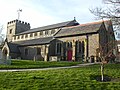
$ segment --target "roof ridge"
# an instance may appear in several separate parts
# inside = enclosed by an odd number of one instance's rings
[[[58,24],[67,23],[68,22],[69,23],[75,20],[70,20],[72,21],[66,21],[58,23],[48,24],[50,25],[45,25],[38,27],[30,29],[30,30],[39,28],[46,27]]]
[[[99,21],[90,22],[82,24],[81,24],[74,26],[64,27],[64,29],[68,28],[72,28],[80,26],[84,26],[89,25],[97,24],[109,21],[110,20],[101,20]]]
[[[26,31],[16,34],[17,35],[18,35],[31,32],[32,34],[32,32],[36,32],[40,30],[33,31],[36,29],[42,28],[49,27],[57,25],[59,27],[63,27],[76,20],[72,20],[70,21],[62,22],[53,24],[42,26],[30,29]],[[61,24],[61,26],[58,25]],[[48,29],[43,29],[46,30]],[[54,26],[53,28],[55,28]],[[52,29],[51,27],[50,29]]]

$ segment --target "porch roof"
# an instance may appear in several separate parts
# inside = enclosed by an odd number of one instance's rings
[[[7,43],[10,51],[10,53],[20,53],[19,49],[18,48],[18,44],[13,43],[9,42]]]

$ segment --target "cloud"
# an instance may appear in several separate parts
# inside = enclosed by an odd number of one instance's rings
[[[30,23],[32,27],[33,28],[50,24],[57,23],[64,21],[72,20],[75,16],[80,23],[88,22],[92,20],[94,16],[89,12],[89,7],[94,7],[100,5],[100,2],[101,4],[102,0],[0,0],[0,13],[1,11],[0,18],[0,24],[4,24],[4,25],[6,29],[6,23],[9,21],[13,20],[17,18],[17,11],[19,8],[23,10],[20,15],[20,19],[22,20]],[[4,33],[6,31],[5,29]]]
[[[38,4],[42,5],[44,7],[45,13],[46,13],[52,16],[60,18],[62,20],[69,20],[73,19],[73,17],[81,18],[85,19],[88,18],[87,21],[92,15],[92,17],[94,16],[90,13],[89,8],[91,7],[95,7],[101,5],[100,2],[101,4],[101,0],[43,0],[41,1],[37,0],[36,3],[39,3],[36,5],[40,5]],[[88,17],[84,17],[84,15],[86,16]]]

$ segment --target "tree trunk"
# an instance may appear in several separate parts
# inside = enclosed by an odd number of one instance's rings
[[[104,63],[102,63],[101,66],[101,80],[103,83],[104,77]]]

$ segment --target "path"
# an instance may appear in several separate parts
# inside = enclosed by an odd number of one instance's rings
[[[79,64],[75,66],[71,66],[61,67],[56,67],[46,68],[32,69],[10,69],[6,70],[8,69],[4,70],[0,70],[0,72],[11,72],[24,71],[34,71],[43,70],[47,70],[58,69],[62,69],[71,68],[75,68],[82,67],[95,64],[99,64],[97,63],[86,63],[84,64]]]

